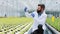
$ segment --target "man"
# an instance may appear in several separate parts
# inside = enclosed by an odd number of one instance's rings
[[[38,29],[38,25],[41,24],[42,25],[42,29],[45,30],[46,30],[45,23],[47,16],[45,12],[45,5],[43,4],[38,4],[38,7],[36,11],[32,13],[28,13],[28,11],[25,11],[25,15],[28,17],[30,17],[31,16],[34,20],[34,22],[31,28],[28,33],[28,34],[32,34],[30,33],[33,32]]]

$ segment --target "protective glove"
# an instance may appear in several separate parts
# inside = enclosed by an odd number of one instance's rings
[[[34,17],[36,16],[32,13],[31,16]]]
[[[27,7],[25,7],[24,11],[27,12]]]

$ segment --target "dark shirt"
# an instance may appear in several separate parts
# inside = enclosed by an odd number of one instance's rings
[[[42,13],[40,13],[42,12],[38,13],[38,17],[41,16]]]

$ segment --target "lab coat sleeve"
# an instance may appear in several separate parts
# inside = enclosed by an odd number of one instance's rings
[[[26,17],[29,17],[34,18],[35,15],[32,13],[25,12]]]

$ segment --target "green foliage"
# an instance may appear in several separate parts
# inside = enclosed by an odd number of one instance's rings
[[[56,29],[56,30],[60,31],[60,18],[55,18],[55,20],[56,21],[52,22],[51,18],[47,18],[46,22]]]
[[[24,34],[25,32],[28,31],[28,29],[31,27],[31,25],[33,23],[33,19],[32,18],[26,18],[26,17],[16,18],[16,17],[9,17],[9,18],[0,18],[0,34],[5,34],[6,31],[7,33],[14,34],[15,32],[19,32]],[[20,32],[21,29],[21,32]],[[30,24],[31,23],[31,24]],[[30,25],[29,24],[30,24]]]

